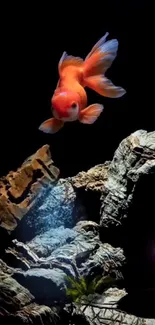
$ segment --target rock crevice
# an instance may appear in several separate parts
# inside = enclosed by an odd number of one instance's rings
[[[154,279],[155,269],[155,213],[154,200],[155,168],[155,132],[148,132],[144,130],[138,130],[122,141],[115,152],[112,160],[93,167],[86,172],[81,172],[74,176],[65,179],[59,178],[59,171],[52,161],[48,145],[43,146],[33,155],[27,159],[17,171],[11,172],[0,180],[0,247],[3,252],[0,256],[0,323],[3,324],[7,321],[14,321],[18,324],[49,324],[68,325],[71,319],[78,323],[80,319],[91,325],[99,324],[98,316],[108,325],[112,320],[114,324],[132,323],[155,325],[155,317],[151,302],[149,312],[145,310],[145,305],[143,304],[143,314],[137,308],[132,308],[125,311],[125,301],[131,301],[134,294],[138,297],[137,293],[141,289],[144,295],[148,297],[148,286],[152,288],[151,294],[155,299],[155,283]],[[69,284],[67,276],[77,280],[83,278],[88,283],[92,283],[98,276],[101,281],[100,292],[93,292],[91,297],[94,301],[93,310],[89,304],[88,308],[74,304],[75,309],[72,315],[66,310],[70,300],[66,293]],[[115,310],[106,309],[111,299],[115,301]],[[134,304],[138,308],[138,298]],[[91,296],[87,293],[87,300]],[[99,304],[105,306],[100,309]],[[110,278],[111,282],[105,281]]]

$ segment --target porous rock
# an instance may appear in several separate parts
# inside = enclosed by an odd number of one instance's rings
[[[15,171],[10,171],[7,176],[0,179],[0,228],[4,229],[9,233],[15,229],[19,221],[29,210],[32,206],[35,201],[35,198],[43,184],[54,182],[58,178],[59,174],[59,169],[54,166],[51,157],[49,147],[47,144],[42,147],[36,153],[27,159],[22,165],[22,166]]]
[[[84,188],[86,191],[89,190],[96,192],[101,192],[104,185],[104,183],[107,179],[107,175],[110,163],[111,162],[107,161],[103,164],[100,164],[95,166],[91,168],[86,172],[80,172],[75,176],[69,178],[72,184],[75,189],[79,189]]]

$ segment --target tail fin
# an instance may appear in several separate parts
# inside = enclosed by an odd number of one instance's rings
[[[110,33],[106,33],[94,46],[90,52],[85,59],[83,69],[83,74],[84,86],[91,88],[99,94],[103,96],[113,98],[117,98],[123,96],[126,92],[123,88],[115,86],[111,81],[105,77],[105,72],[109,69],[117,55],[118,47],[118,41],[115,39],[111,39],[113,40],[106,41],[106,39],[109,34]]]

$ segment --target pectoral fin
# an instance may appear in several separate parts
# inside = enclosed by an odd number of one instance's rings
[[[102,112],[104,108],[103,105],[99,104],[93,104],[89,106],[82,110],[80,113],[79,121],[82,123],[89,124],[93,124],[95,122]]]
[[[53,134],[57,132],[64,126],[64,122],[56,119],[57,118],[51,118],[47,120],[46,120],[40,125],[39,130],[44,132],[45,133]]]

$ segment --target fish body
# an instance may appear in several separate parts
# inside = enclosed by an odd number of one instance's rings
[[[78,120],[82,123],[91,124],[95,122],[102,112],[104,108],[103,104],[95,103],[88,106],[87,105],[88,100],[85,88],[87,87],[93,90],[102,96],[112,98],[118,98],[124,95],[127,92],[121,87],[115,86],[110,79],[106,78],[105,74],[116,57],[118,48],[118,41],[114,39],[107,41],[105,40],[110,33],[106,33],[93,47],[87,56],[84,61],[82,58],[69,55],[65,52],[62,55],[58,64],[59,79],[55,90],[51,99],[51,108],[53,115],[53,117],[45,121],[40,125],[39,130],[40,130],[46,133],[55,133],[63,127],[65,122],[72,122]]]

